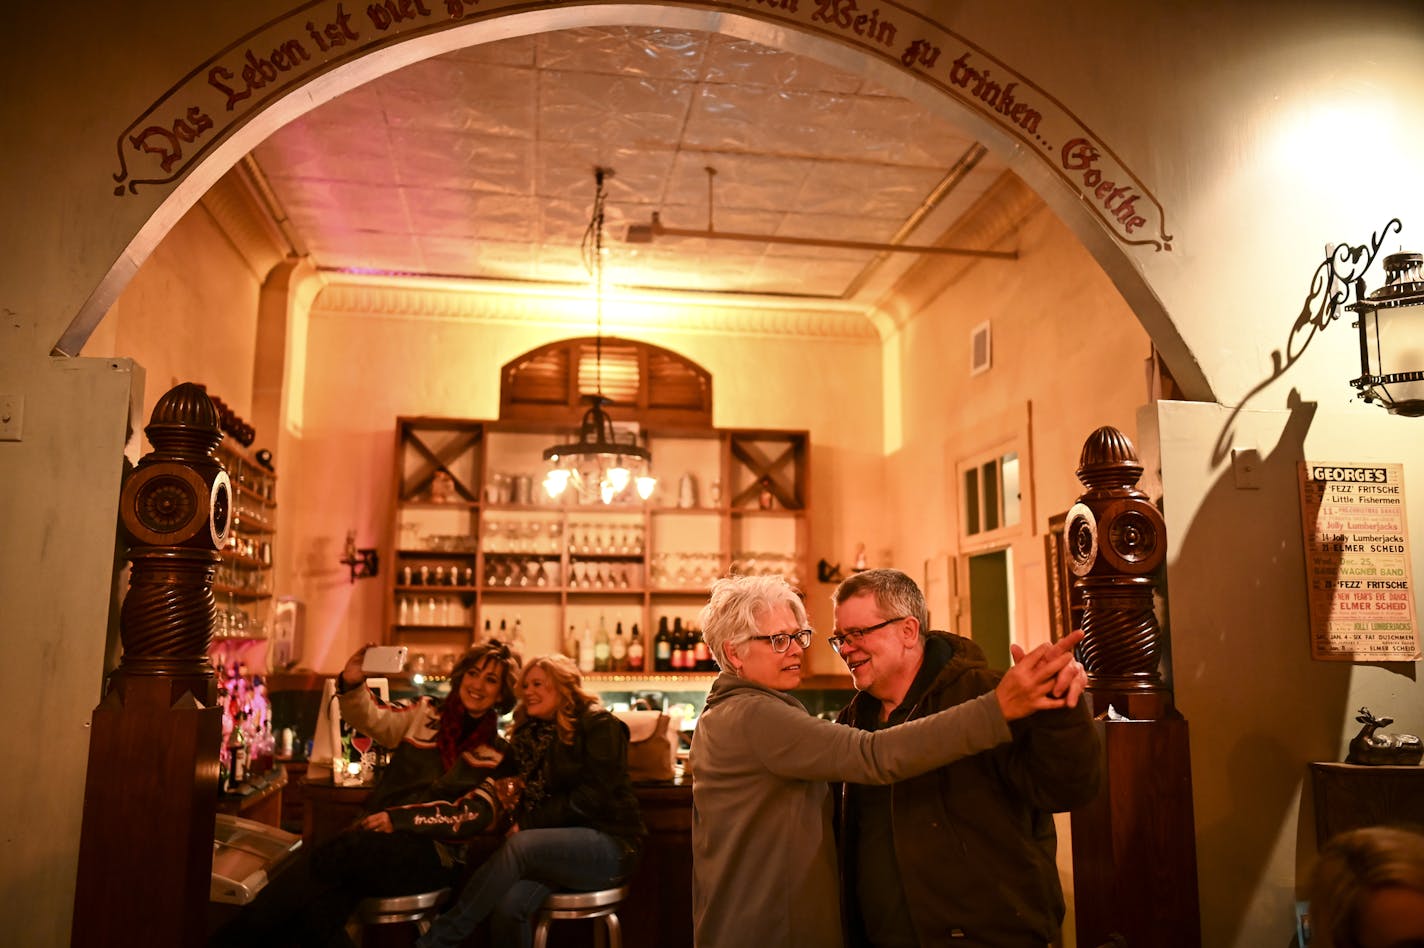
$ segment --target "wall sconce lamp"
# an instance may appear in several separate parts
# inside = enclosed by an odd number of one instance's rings
[[[339,562],[350,567],[350,582],[354,584],[356,578],[368,578],[377,576],[379,564],[378,551],[373,548],[357,548],[355,542],[355,530],[349,530],[345,542],[345,552]]]
[[[1424,253],[1402,252],[1384,257],[1386,284],[1365,296],[1363,278],[1355,282],[1356,301],[1346,307],[1358,316],[1361,376],[1350,381],[1366,403],[1379,403],[1391,413],[1411,417],[1424,416]]]

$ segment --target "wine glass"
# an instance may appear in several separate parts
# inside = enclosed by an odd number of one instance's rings
[[[360,755],[360,783],[365,784],[371,782],[373,778],[374,764],[374,756],[371,752],[373,742],[372,738],[357,731],[353,731],[351,740],[352,746]]]

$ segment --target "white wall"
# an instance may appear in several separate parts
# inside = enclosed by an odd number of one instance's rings
[[[1417,734],[1424,725],[1424,687],[1417,679],[1418,663],[1360,664],[1312,661],[1296,462],[1403,462],[1405,486],[1417,495],[1424,480],[1424,449],[1415,430],[1417,420],[1394,418],[1377,409],[1334,411],[1306,402],[1290,411],[1247,411],[1235,416],[1218,406],[1163,401],[1145,420],[1159,428],[1169,552],[1170,633],[1176,701],[1190,725],[1204,945],[1284,944],[1300,884],[1314,856],[1314,818],[1308,788],[1307,762],[1343,760],[1359,706],[1396,718],[1395,729]],[[1260,450],[1262,489],[1238,489],[1230,467],[1210,463],[1210,447],[1229,428],[1229,445]],[[1424,568],[1424,525],[1416,512],[1410,519],[1415,584]]]

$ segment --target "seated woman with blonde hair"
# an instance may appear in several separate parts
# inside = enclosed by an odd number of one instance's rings
[[[394,808],[384,812],[394,831],[466,835],[509,825],[507,840],[467,881],[456,904],[417,942],[423,948],[452,948],[461,944],[489,916],[495,945],[524,948],[532,943],[532,920],[548,894],[556,890],[591,891],[619,886],[629,878],[635,866],[645,831],[627,769],[628,727],[599,705],[597,697],[583,689],[577,666],[566,656],[554,655],[532,659],[521,671],[519,701],[505,759],[481,786],[457,800]]]
[[[1374,826],[1343,832],[1331,838],[1322,849],[1312,876],[1310,892],[1311,948],[1424,948],[1424,834],[1405,828]]]

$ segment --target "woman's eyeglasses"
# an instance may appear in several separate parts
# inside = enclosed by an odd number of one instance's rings
[[[748,637],[751,639],[768,641],[775,652],[784,654],[789,648],[793,639],[803,650],[809,647],[813,636],[812,630],[803,629],[793,633],[778,633],[767,635],[755,635]]]
[[[857,645],[863,636],[909,617],[910,616],[901,616],[885,620],[877,624],[863,628],[842,630],[828,637],[828,642],[838,654],[846,644]]]

